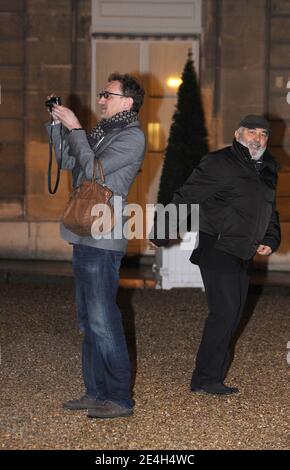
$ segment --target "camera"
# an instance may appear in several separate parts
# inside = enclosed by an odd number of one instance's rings
[[[56,105],[61,105],[61,101],[60,97],[54,96],[45,101],[45,106],[50,110],[48,111],[52,112],[53,106]]]

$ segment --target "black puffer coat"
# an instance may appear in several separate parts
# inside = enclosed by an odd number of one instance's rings
[[[260,244],[270,246],[274,252],[280,244],[280,229],[278,213],[275,209],[275,193],[277,182],[277,175],[278,165],[267,149],[263,155],[263,161],[259,171],[255,168],[255,163],[251,158],[247,148],[234,140],[232,146],[207,154],[182,187],[174,193],[173,204],[199,204],[200,221],[199,226],[200,231],[216,236],[215,248],[245,260],[252,258]],[[152,240],[159,245],[166,245],[166,241]]]

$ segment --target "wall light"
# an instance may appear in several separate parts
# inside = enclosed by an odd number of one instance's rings
[[[159,150],[160,152],[160,123],[158,122],[149,122],[148,125],[148,138],[149,150],[158,152]]]
[[[169,77],[166,82],[167,86],[171,88],[177,89],[181,84],[182,82],[181,78],[177,77]]]

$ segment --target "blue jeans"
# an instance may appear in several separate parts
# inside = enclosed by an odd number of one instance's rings
[[[123,252],[107,250],[81,245],[73,245],[73,266],[75,278],[77,311],[79,325],[84,334],[82,353],[82,371],[87,394],[102,400],[109,400],[127,407],[133,407],[133,402],[131,395],[131,369],[120,311],[116,303],[119,277],[119,269]]]

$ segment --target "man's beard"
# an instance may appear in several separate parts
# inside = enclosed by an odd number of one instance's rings
[[[266,147],[262,147],[259,143],[256,143],[251,141],[247,143],[244,142],[242,138],[239,138],[238,141],[240,143],[248,149],[252,159],[256,161],[259,160],[262,156],[266,149]]]

